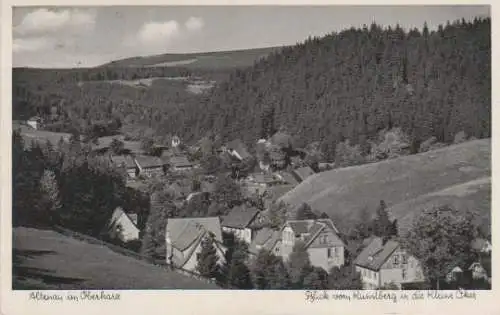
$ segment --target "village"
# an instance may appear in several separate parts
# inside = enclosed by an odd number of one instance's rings
[[[425,281],[423,267],[419,261],[405,250],[395,235],[384,237],[373,235],[367,237],[354,247],[329,216],[323,213],[316,213],[305,204],[292,208],[282,202],[282,197],[293,190],[298,184],[307,185],[309,178],[320,172],[334,168],[334,163],[311,158],[311,150],[297,147],[292,136],[283,131],[278,131],[267,139],[256,139],[254,148],[249,148],[239,139],[223,143],[206,138],[193,145],[185,145],[178,136],[172,136],[169,145],[157,145],[150,142],[147,147],[138,141],[131,141],[120,135],[101,137],[91,144],[93,154],[109,161],[111,166],[121,171],[126,178],[126,186],[150,196],[152,205],[154,201],[153,186],[169,192],[177,209],[185,207],[208,207],[214,197],[219,177],[225,178],[240,190],[243,202],[227,205],[225,211],[201,211],[193,216],[169,216],[163,229],[165,245],[156,257],[156,262],[188,275],[199,275],[199,262],[208,242],[215,251],[217,264],[221,267],[225,264],[231,244],[227,242],[228,235],[245,244],[246,254],[245,264],[250,265],[257,260],[262,249],[288,262],[299,242],[307,253],[312,266],[328,272],[336,268],[350,268],[359,275],[363,289],[420,289]],[[126,248],[132,248],[126,244],[140,243],[145,233],[145,219],[134,209],[119,207],[113,210],[107,229],[107,239]],[[491,281],[491,271],[478,260],[467,266],[456,266],[443,276],[446,282],[456,281],[464,273],[472,274],[473,278]],[[40,124],[37,117],[22,124],[22,135],[26,140],[33,139],[33,134],[40,134],[47,139],[48,132],[37,130]],[[475,239],[473,247],[480,255],[491,255],[491,244],[486,239]],[[52,140],[61,135],[53,132]],[[63,139],[68,142],[71,135],[67,135]],[[220,167],[220,160],[226,167]]]

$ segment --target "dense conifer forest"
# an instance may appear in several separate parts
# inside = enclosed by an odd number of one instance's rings
[[[266,58],[255,62],[252,67],[227,70],[191,70],[179,68],[131,68],[101,67],[92,69],[52,70],[14,69],[13,100],[14,120],[36,114],[52,118],[51,123],[61,124],[60,130],[68,132],[68,125],[84,133],[90,125],[113,120],[113,127],[125,125],[153,129],[156,135],[177,134],[187,141],[200,139],[209,131],[219,134],[224,139],[240,138],[247,142],[253,142],[262,135],[262,122],[272,123],[272,128],[284,130],[310,142],[320,142],[326,155],[331,158],[338,143],[347,139],[358,145],[377,136],[379,130],[400,127],[417,143],[434,136],[441,142],[450,143],[460,131],[477,138],[491,137],[491,22],[489,18],[477,18],[472,21],[461,20],[439,26],[437,30],[430,31],[425,24],[422,30],[414,29],[405,32],[399,25],[383,28],[376,23],[359,29],[352,28],[320,38],[309,38],[302,43],[273,52]],[[200,77],[206,80],[217,80],[216,87],[206,93],[198,94],[187,93],[182,82],[169,82],[144,89],[113,84],[106,80],[130,80],[161,77]],[[94,84],[80,84],[91,80]]]

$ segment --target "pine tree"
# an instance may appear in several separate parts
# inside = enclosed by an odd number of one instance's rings
[[[219,259],[216,249],[214,245],[214,239],[211,234],[202,240],[201,245],[201,251],[197,257],[197,262],[196,269],[199,274],[204,277],[212,279],[214,278],[217,279],[220,274],[220,268],[218,263]]]
[[[41,179],[40,180],[40,187],[42,194],[42,199],[41,203],[43,208],[46,212],[48,218],[48,222],[53,224],[56,223],[58,212],[61,207],[61,202],[60,198],[58,184],[54,172],[50,170],[45,170]]]
[[[292,251],[289,256],[289,260],[287,262],[288,273],[289,273],[291,283],[295,288],[300,289],[303,287],[304,278],[311,269],[311,264],[308,253],[303,242],[298,241],[294,245]]]
[[[384,237],[388,237],[390,236],[390,232],[392,228],[392,223],[389,218],[389,216],[386,209],[386,205],[384,201],[382,199],[376,211],[376,216],[374,220],[374,234],[377,236]]]
[[[317,219],[317,218],[316,214],[312,211],[312,208],[305,202],[301,204],[296,211],[296,215],[295,219],[298,220],[304,220],[313,219]]]

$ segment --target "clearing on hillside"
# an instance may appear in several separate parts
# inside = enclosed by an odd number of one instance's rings
[[[26,289],[30,290],[41,289],[53,290],[58,289],[70,290],[95,289],[111,290],[128,289],[218,289],[216,285],[191,278],[174,271],[170,271],[137,259],[119,254],[103,246],[91,244],[65,236],[53,231],[19,227],[13,230],[13,289]]]
[[[444,201],[454,199],[459,203],[467,204],[467,207],[480,212],[481,217],[490,219],[491,193],[487,178],[491,176],[491,139],[482,139],[467,142],[420,154],[401,157],[396,159],[358,166],[338,169],[317,174],[309,178],[284,196],[282,200],[294,206],[307,201],[314,210],[325,212],[336,220],[342,221],[341,226],[349,225],[359,218],[359,211],[366,207],[369,211],[375,211],[380,200],[384,200],[390,209],[390,213],[398,220],[403,219],[407,225],[418,209],[411,206],[409,201],[416,199],[419,201],[431,199]],[[476,189],[477,193],[463,193],[465,187],[451,187],[466,183],[477,180],[469,184],[484,184]],[[450,196],[450,191],[455,191],[454,196]]]

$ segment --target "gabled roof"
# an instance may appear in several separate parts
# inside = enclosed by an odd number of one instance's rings
[[[236,228],[240,228],[240,229],[248,227],[252,222],[259,212],[258,208],[251,207],[247,207],[243,205],[241,206],[237,206],[232,208],[228,214],[224,217],[222,221],[222,225],[226,227]]]
[[[111,156],[111,160],[115,165],[120,166],[124,165],[127,169],[136,167],[136,165],[132,157],[127,155],[119,155],[117,156]]]
[[[372,240],[368,246],[364,248],[355,260],[355,265],[366,268],[376,271],[380,270],[382,266],[390,257],[399,246],[399,243],[392,240],[388,240],[384,245],[382,238],[378,237]]]
[[[304,180],[312,175],[313,175],[316,173],[308,166],[300,168],[299,168],[292,171],[292,173],[296,176],[297,180],[304,181]]]
[[[254,239],[249,246],[248,251],[252,254],[257,255],[260,250],[263,249],[267,250],[271,250],[281,237],[281,235],[279,231],[269,228],[265,227],[257,231]]]
[[[243,159],[250,157],[251,157],[244,143],[239,139],[234,139],[236,140],[231,141],[226,144],[226,146],[228,149],[236,151],[241,157]]]
[[[137,214],[133,213],[128,214],[124,211],[122,207],[117,207],[112,214],[111,218],[109,222],[109,226],[112,226],[117,223],[115,222],[122,217],[124,217],[131,222],[133,226],[137,227]]]
[[[305,246],[309,246],[320,233],[326,229],[330,229],[336,234],[338,235],[338,230],[330,219],[312,219],[308,220],[288,220],[284,226],[289,226],[292,230],[296,236],[304,236],[304,240]],[[343,246],[344,245],[342,241],[339,236],[340,243],[341,241]]]
[[[187,157],[182,155],[177,155],[170,157],[169,162],[171,166],[178,167],[191,167],[193,164],[189,161]]]
[[[141,155],[137,155],[135,158],[136,161],[140,168],[145,168],[162,167],[164,164],[161,159],[157,157]]]
[[[166,232],[170,237],[171,245],[181,251],[183,251],[196,241],[199,241],[202,236],[206,233],[209,232],[213,233],[215,240],[222,243],[222,232],[219,217],[206,217],[202,218],[169,218],[167,222]]]

